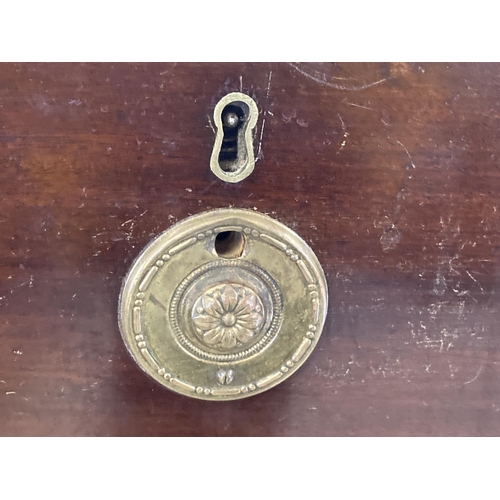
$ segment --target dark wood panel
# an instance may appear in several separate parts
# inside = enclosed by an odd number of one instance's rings
[[[0,433],[4,435],[496,435],[500,433],[500,353],[499,284],[500,228],[500,66],[496,64],[165,64],[0,64]],[[120,283],[135,256],[152,237],[184,217],[213,207],[255,208],[289,225],[310,243],[325,268],[331,295],[327,324],[317,348],[297,375],[265,394],[237,402],[214,403],[191,400],[166,391],[144,376],[129,358],[118,332],[116,312]],[[226,93],[241,89],[255,98],[261,112],[254,146],[260,157],[253,175],[238,185],[225,184],[212,176],[208,165],[214,138],[209,119],[216,102]]]

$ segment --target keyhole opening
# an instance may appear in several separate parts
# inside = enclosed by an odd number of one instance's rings
[[[215,241],[215,251],[219,257],[229,259],[237,258],[241,256],[245,247],[245,237],[241,232],[235,231],[225,231],[217,234]]]
[[[223,129],[223,139],[218,159],[220,167],[224,172],[236,172],[247,160],[247,154],[245,142],[245,124],[248,122],[249,110],[248,106],[242,102],[233,102],[224,107],[221,114]]]

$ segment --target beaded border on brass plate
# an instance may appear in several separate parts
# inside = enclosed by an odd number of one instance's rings
[[[199,232],[196,236],[186,239],[172,247],[146,271],[139,283],[132,313],[132,324],[136,342],[143,357],[156,372],[172,385],[189,392],[211,396],[232,396],[262,388],[278,380],[301,360],[312,344],[319,320],[320,308],[316,281],[307,264],[292,247],[274,237],[248,227],[236,226],[225,226],[203,232]],[[298,267],[305,281],[310,298],[313,315],[313,319],[299,346],[290,358],[281,366],[279,370],[252,383],[236,387],[229,387],[213,388],[196,386],[178,378],[161,367],[149,350],[144,336],[142,332],[141,315],[141,309],[147,288],[161,267],[174,255],[184,249],[205,238],[222,231],[243,231],[245,235],[260,239],[285,253]]]

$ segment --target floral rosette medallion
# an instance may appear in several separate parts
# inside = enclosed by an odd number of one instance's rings
[[[192,318],[197,333],[201,341],[210,346],[217,348],[222,351],[247,344],[258,335],[264,321],[262,302],[254,291],[244,286],[232,284],[224,284],[206,291],[195,303],[193,307]]]

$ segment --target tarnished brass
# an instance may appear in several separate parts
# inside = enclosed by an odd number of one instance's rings
[[[258,109],[254,100],[247,95],[239,92],[234,92],[223,97],[217,104],[214,110],[214,122],[217,130],[214,147],[211,155],[210,166],[213,173],[225,182],[235,183],[241,181],[250,175],[254,169],[255,159],[253,148],[253,130],[257,122],[258,114]]]
[[[220,209],[199,214],[185,219],[158,236],[137,257],[123,284],[119,305],[119,322],[124,341],[133,358],[143,370],[161,384],[181,394],[207,400],[227,400],[243,398],[269,389],[287,378],[301,366],[314,348],[322,331],[327,309],[327,286],[322,268],[309,246],[291,229],[263,214],[241,209]]]

